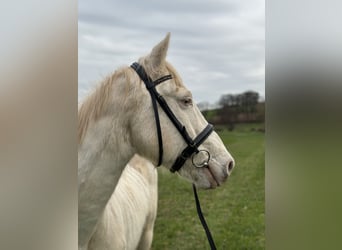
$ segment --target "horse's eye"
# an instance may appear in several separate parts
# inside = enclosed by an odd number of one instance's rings
[[[192,99],[189,97],[184,98],[182,100],[182,104],[186,106],[192,106],[193,104]]]

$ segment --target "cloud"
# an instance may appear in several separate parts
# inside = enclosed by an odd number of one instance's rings
[[[213,1],[156,1],[96,1],[84,0],[79,2],[79,99],[83,98],[85,93],[100,79],[122,65],[128,65],[142,56],[147,54],[153,46],[163,38],[167,32],[171,32],[171,42],[168,55],[168,59],[180,73],[187,87],[191,90],[196,101],[216,102],[223,93],[236,93],[251,89],[258,91],[260,95],[264,97],[264,67],[265,63],[264,54],[264,34],[265,30],[264,9],[264,2],[255,0],[243,1],[233,0],[221,1],[217,0]]]

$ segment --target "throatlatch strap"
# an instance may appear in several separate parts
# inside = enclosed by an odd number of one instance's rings
[[[196,187],[194,183],[193,186],[193,191],[195,199],[196,207],[198,215],[199,218],[204,229],[209,243],[212,250],[216,250],[216,247],[212,236],[209,228],[206,222],[202,212],[199,200],[197,193]]]

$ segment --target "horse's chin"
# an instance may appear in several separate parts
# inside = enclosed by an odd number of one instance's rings
[[[215,172],[210,169],[210,167],[206,168],[200,168],[196,169],[197,171],[190,173],[186,171],[185,172],[185,168],[181,168],[178,172],[178,174],[187,180],[195,184],[196,187],[200,189],[214,189],[220,186],[223,182],[224,181],[219,181],[223,178],[221,178],[215,174]]]
[[[201,169],[202,174],[200,179],[196,181],[195,182],[196,187],[202,189],[214,189],[220,186],[221,185],[220,183],[210,169],[211,168],[205,168]]]

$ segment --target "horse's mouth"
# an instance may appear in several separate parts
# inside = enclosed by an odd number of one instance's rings
[[[211,179],[213,180],[209,180],[210,184],[210,188],[212,189],[216,189],[215,188],[220,186],[220,183],[215,175],[210,168],[210,166],[209,166],[206,168],[210,179]]]

